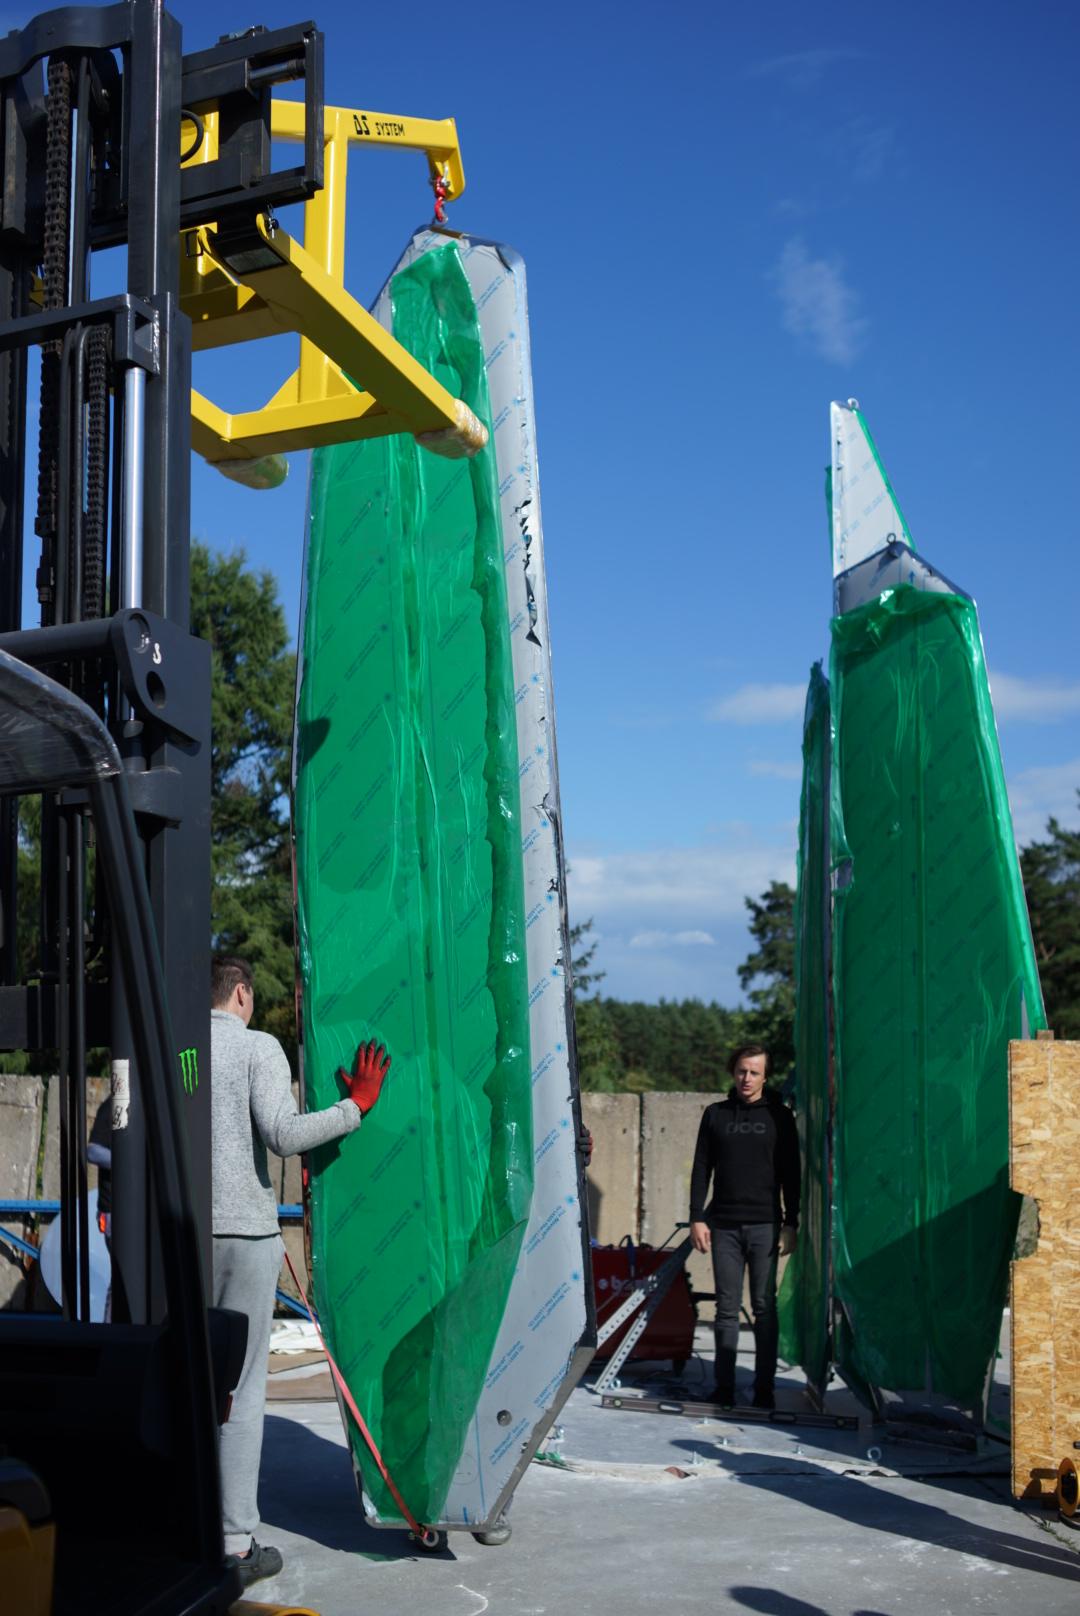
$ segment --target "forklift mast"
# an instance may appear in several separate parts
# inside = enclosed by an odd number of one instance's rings
[[[128,0],[118,5],[49,12],[0,42],[3,186],[0,217],[0,648],[59,679],[99,713],[121,752],[141,842],[176,1047],[175,1070],[204,1264],[209,1274],[210,652],[189,630],[191,337],[189,319],[180,309],[180,231],[212,221],[235,238],[255,233],[258,214],[310,196],[321,186],[322,143],[306,142],[303,165],[273,174],[270,168],[271,85],[303,77],[308,128],[321,126],[322,38],[311,25],[250,33],[183,58],[179,24],[154,0]],[[87,1045],[109,1047],[112,1062],[114,1167],[113,1255],[119,1315],[138,1323],[162,1316],[160,1257],[148,1198],[145,1111],[137,1072],[132,1072],[131,1021],[140,1012],[119,989],[112,966],[111,923],[88,879],[86,802],[64,794],[42,800],[39,956],[20,980],[16,801],[1,806],[0,1048],[59,1051],[64,1114],[62,1180],[69,1218],[85,1186],[84,1072]],[[28,352],[41,348],[40,420],[34,522],[39,625],[23,626],[23,501]],[[182,135],[209,101],[217,108],[220,134],[216,161],[181,169]],[[94,251],[126,247],[126,291],[91,297]],[[65,1241],[65,1309],[85,1317],[85,1284],[75,1285],[74,1238]]]
[[[227,1340],[227,1322],[207,1315],[210,1263],[210,647],[189,633],[191,322],[180,306],[181,234],[212,223],[238,261],[276,207],[313,197],[322,184],[322,37],[311,24],[250,31],[184,57],[179,24],[157,0],[126,0],[103,7],[66,6],[0,39],[0,724],[6,752],[0,787],[0,1048],[27,1051],[59,1076],[63,1318],[0,1314],[0,1446],[33,1468],[53,1501],[61,1550],[57,1610],[225,1610],[234,1591],[222,1562],[210,1342]],[[91,1323],[87,1224],[86,1051],[104,1046],[111,1062],[113,1322]],[[302,79],[307,132],[299,165],[271,170],[271,88]],[[20,804],[40,800],[40,912],[30,917],[19,893]],[[33,513],[25,513],[28,384],[34,348],[40,351],[40,410]],[[124,248],[123,290],[93,296],[95,253]],[[216,113],[214,159],[182,165],[209,109]],[[24,579],[36,586],[37,622],[23,622]]]

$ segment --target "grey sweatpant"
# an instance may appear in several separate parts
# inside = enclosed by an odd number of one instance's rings
[[[247,1349],[240,1379],[233,1393],[229,1420],[221,1427],[219,1450],[226,1554],[246,1553],[259,1522],[257,1495],[265,1408],[267,1364],[275,1290],[282,1261],[283,1243],[279,1234],[260,1237],[214,1236],[213,1283],[214,1305],[246,1314],[249,1322]]]

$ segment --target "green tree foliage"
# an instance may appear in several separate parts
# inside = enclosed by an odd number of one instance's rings
[[[212,746],[211,750],[212,920],[214,950],[244,955],[251,961],[256,977],[256,1025],[278,1037],[292,1055],[295,1049],[293,919],[288,804],[292,720],[296,667],[273,575],[249,571],[243,551],[225,557],[195,542],[191,554],[191,628],[212,646]]]
[[[750,1035],[747,1013],[695,999],[649,1003],[598,997],[577,1002],[576,1010],[581,1081],[586,1090],[608,1092],[659,1090],[709,1092],[726,1086],[725,1066],[731,1047]]]
[[[746,906],[750,914],[750,932],[757,946],[739,968],[740,984],[747,993],[750,1007],[748,1022],[749,1037],[766,1045],[771,1050],[774,1074],[781,1077],[789,1071],[794,1061],[794,1032],[795,998],[794,964],[795,956],[794,889],[787,883],[774,880],[759,899],[746,898]]]
[[[650,1003],[575,995],[579,1067],[584,1089],[605,1092],[640,1092],[648,1090],[712,1092],[727,1085],[726,1064],[732,1048],[742,1041],[761,1041],[772,1050],[775,1075],[783,1077],[794,1062],[794,892],[787,884],[775,881],[759,899],[747,899],[751,936],[757,946],[739,969],[741,985],[748,990],[749,1007],[732,1009],[695,999]],[[589,942],[591,920],[572,932],[576,949]],[[592,942],[583,953],[586,969],[591,964],[596,945]],[[575,987],[580,984],[575,957]]]
[[[17,965],[19,980],[28,981],[37,978],[40,968],[40,909],[41,887],[40,853],[41,841],[41,796],[20,798],[18,808],[17,881],[18,886]]]
[[[1046,839],[1032,844],[1021,852],[1021,866],[1049,1027],[1061,1038],[1080,1039],[1080,829],[1068,830],[1054,817],[1048,821]]]
[[[586,994],[604,979],[606,973],[591,966],[600,940],[591,937],[594,922],[591,918],[570,928],[569,934],[571,953],[574,990],[579,997]]]
[[[591,1090],[601,1092],[617,1092],[624,1088],[624,1072],[617,1035],[604,1001],[598,997],[586,998],[578,997],[575,1006],[576,1035],[579,1069],[583,1085]]]

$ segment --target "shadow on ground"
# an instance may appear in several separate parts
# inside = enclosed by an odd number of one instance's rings
[[[954,1502],[947,1509],[907,1496],[900,1496],[887,1479],[875,1482],[838,1475],[810,1461],[783,1455],[783,1473],[749,1473],[739,1465],[748,1463],[748,1455],[727,1455],[721,1450],[715,1457],[738,1474],[740,1484],[786,1497],[864,1529],[915,1540],[1017,1569],[1074,1581],[1080,1590],[1080,1556],[1069,1547],[1056,1544],[1049,1535],[1034,1539],[1020,1536],[1008,1529],[1017,1515],[1007,1488],[973,1478],[935,1476],[919,1484],[946,1490]],[[1001,1530],[991,1530],[964,1519],[964,1498],[985,1500],[989,1492],[1001,1505]],[[759,1605],[747,1608],[798,1614],[816,1608],[795,1600],[789,1604]],[[781,1601],[788,1597],[774,1591],[749,1589],[742,1592]],[[673,1446],[700,1451],[700,1444],[678,1441]]]
[[[729,1598],[749,1610],[760,1613],[764,1616],[834,1616],[822,1607],[774,1589],[749,1586],[734,1586],[727,1590]],[[860,1609],[852,1612],[850,1616],[886,1616],[883,1612]]]
[[[262,1521],[335,1550],[361,1555],[370,1560],[455,1559],[449,1549],[434,1553],[421,1549],[410,1539],[406,1531],[375,1529],[366,1523],[353,1477],[350,1454],[340,1443],[332,1441],[296,1420],[268,1414],[265,1421],[259,1500]]]

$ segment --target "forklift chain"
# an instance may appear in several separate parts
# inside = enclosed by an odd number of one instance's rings
[[[43,307],[47,310],[62,307],[67,301],[71,152],[72,94],[72,71],[68,61],[50,59],[47,78],[46,171],[43,260]],[[34,530],[42,538],[42,554],[37,576],[38,599],[46,607],[54,605],[56,592],[55,560],[60,422],[59,405],[62,340],[55,339],[42,344],[38,479],[38,507]],[[46,611],[46,620],[52,620],[53,611]]]
[[[87,392],[88,396],[86,508],[84,522],[82,598],[84,618],[97,618],[105,614],[105,537],[107,516],[110,335],[106,326],[96,326],[87,335]]]

